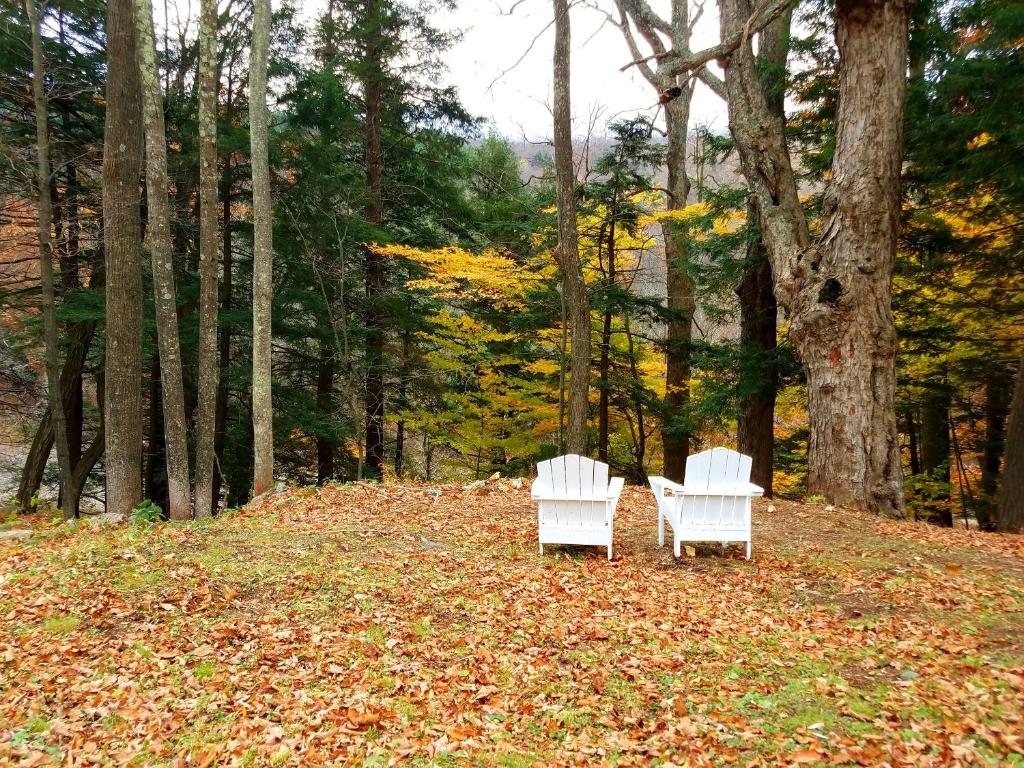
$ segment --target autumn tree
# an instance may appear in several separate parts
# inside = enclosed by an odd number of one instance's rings
[[[171,237],[171,209],[168,192],[167,152],[164,113],[150,0],[136,0],[136,13],[141,81],[143,121],[146,151],[147,228],[146,237],[152,261],[152,277],[156,312],[160,383],[162,400],[168,488],[169,517],[176,520],[189,519],[192,515],[183,378],[178,323],[176,282]]]
[[[257,496],[269,491],[273,483],[274,463],[272,385],[271,337],[272,269],[273,256],[268,133],[269,114],[266,99],[271,13],[271,0],[257,0],[255,8],[249,90],[254,232],[253,281],[253,371],[252,379],[254,460],[253,494]]]
[[[568,408],[569,413],[566,446],[567,452],[587,455],[587,428],[589,404],[590,364],[590,307],[579,254],[576,212],[576,179],[574,170],[570,84],[570,21],[568,0],[553,0],[555,32],[553,63],[554,98],[553,105],[554,131],[554,158],[557,198],[558,244],[555,254],[560,273],[571,332],[571,373]]]

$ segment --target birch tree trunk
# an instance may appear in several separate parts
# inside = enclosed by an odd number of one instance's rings
[[[800,199],[782,127],[766,104],[749,38],[743,36],[752,12],[750,0],[721,0],[722,40],[741,39],[724,64],[731,130],[749,187],[756,199],[762,235],[772,263],[777,298],[791,319],[790,333],[807,373],[810,417],[809,492],[823,495],[833,502],[896,517],[904,516],[901,468],[894,404],[896,337],[891,308],[891,286],[899,208],[899,188],[907,56],[909,3],[904,0],[839,1],[836,10],[836,39],[839,52],[839,105],[832,179],[825,193],[818,239],[812,239]]]
[[[200,286],[197,414],[195,420],[195,506],[197,519],[211,516],[216,502],[213,496],[215,423],[219,372],[217,334],[218,296],[218,178],[216,132],[216,115],[218,87],[216,49],[217,0],[201,0],[199,40],[199,107],[198,112],[200,176],[199,186],[200,204]]]
[[[267,70],[271,14],[271,0],[256,0],[250,67],[250,125],[254,234],[253,277],[253,394],[254,472],[253,493],[257,496],[271,489],[273,483],[274,451],[273,437],[271,333],[272,269],[273,253],[268,145]]]
[[[568,408],[567,450],[571,453],[587,455],[588,400],[590,376],[590,308],[579,254],[575,192],[576,182],[573,161],[570,85],[570,26],[568,0],[553,0],[555,21],[555,42],[553,60],[554,100],[554,158],[557,198],[558,244],[555,255],[561,275],[571,331],[570,378]]]
[[[49,161],[50,147],[48,125],[48,102],[45,90],[45,66],[40,29],[40,16],[33,0],[25,0],[25,7],[31,31],[33,68],[33,95],[36,125],[39,260],[44,324],[45,362],[47,377],[47,392],[53,432],[57,449],[61,494],[62,510],[65,520],[77,517],[78,498],[74,493],[71,479],[72,467],[66,426],[64,401],[62,397],[58,359],[58,337],[53,269],[53,251],[51,235],[52,214],[50,190],[51,175]]]
[[[146,152],[147,216],[147,243],[151,254],[158,341],[168,488],[168,512],[172,520],[190,519],[192,515],[189,482],[189,470],[182,367],[178,327],[176,292],[170,228],[171,214],[168,193],[168,182],[163,102],[159,78],[151,4],[149,0],[136,0],[138,41]]]
[[[140,82],[134,0],[107,0],[107,47],[106,117],[104,131],[103,189],[104,245],[106,277],[106,363],[104,416],[106,436],[106,511],[127,516],[141,501],[143,424],[142,379],[143,290],[141,252],[141,179],[143,148]]]

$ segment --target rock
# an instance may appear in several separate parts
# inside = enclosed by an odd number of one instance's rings
[[[485,486],[486,482],[485,480],[478,480],[465,484],[462,486],[464,490],[473,490],[481,488]]]
[[[684,549],[685,553],[688,557],[696,557],[696,551],[694,547],[686,545],[684,545]]]
[[[488,478],[488,482],[493,482],[498,480],[502,477],[501,476],[500,472],[495,472]]]
[[[425,538],[421,538],[421,546],[423,550],[441,550],[445,549],[444,545],[436,542],[431,541]]]
[[[519,489],[523,487],[524,483],[524,478],[520,477],[516,477],[510,481],[511,486],[515,489]]]
[[[24,540],[29,538],[33,535],[33,531],[30,529],[11,529],[0,531],[0,541],[9,541]]]
[[[90,524],[103,526],[106,525],[115,525],[128,522],[128,517],[122,514],[110,512],[94,515],[83,518]]]
[[[900,679],[908,681],[913,680],[917,678],[918,674],[914,671],[910,669],[904,669],[900,674]]]
[[[767,512],[769,513],[773,513],[777,510],[773,504],[769,504],[767,507]]]

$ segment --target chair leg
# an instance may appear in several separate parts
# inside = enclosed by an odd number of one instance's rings
[[[544,545],[543,543],[539,543],[539,551],[540,555],[543,555],[544,553]]]
[[[746,541],[746,559],[749,560],[751,559],[752,549],[752,544],[750,541]]]
[[[681,543],[679,539],[674,539],[674,557],[678,559],[681,557]]]
[[[612,551],[612,544],[610,541],[607,546],[607,559],[611,562],[613,558]]]
[[[658,543],[659,547],[664,546],[665,542],[664,527],[665,529],[665,522],[663,514],[659,511],[658,516]]]

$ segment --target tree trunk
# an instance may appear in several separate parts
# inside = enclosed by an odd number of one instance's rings
[[[218,382],[217,314],[218,288],[218,175],[216,133],[216,114],[218,85],[216,48],[217,0],[201,0],[199,43],[199,122],[200,198],[200,286],[197,414],[195,420],[195,506],[197,518],[209,517],[213,514],[214,451]]]
[[[143,424],[142,378],[143,290],[141,252],[141,223],[142,119],[136,24],[133,0],[107,0],[107,72],[103,167],[103,209],[106,285],[105,398],[103,419],[105,424],[106,511],[122,515],[128,515],[141,501]]]
[[[586,456],[590,371],[590,309],[578,246],[578,241],[571,113],[570,80],[570,25],[568,0],[553,0],[554,9],[555,41],[553,60],[554,94],[554,158],[557,198],[558,244],[555,255],[561,276],[571,331],[570,376],[568,408],[567,451]]]
[[[919,445],[918,444],[918,430],[914,418],[914,413],[913,409],[908,409],[905,420],[905,426],[908,442],[908,449],[910,465],[910,474],[915,475],[920,474],[921,470]]]
[[[610,370],[611,336],[613,315],[610,297],[614,291],[616,280],[615,247],[615,210],[610,213],[611,220],[607,240],[607,267],[605,271],[606,295],[601,337],[599,371],[601,386],[599,404],[598,457],[602,463],[608,463],[609,431]]]
[[[997,511],[997,500],[1000,470],[1005,446],[1006,419],[1008,410],[1009,380],[1001,369],[987,373],[985,385],[985,432],[979,464],[981,468],[980,489],[976,512],[979,526],[982,530],[995,530],[998,524]]]
[[[409,342],[409,333],[405,330],[402,337],[402,354],[399,375],[398,397],[397,408],[402,413],[408,405],[406,400],[408,384],[410,347]],[[404,471],[405,419],[400,417],[397,422],[394,463],[395,474],[397,478],[402,479]]]
[[[364,250],[365,257],[366,327],[366,359],[365,466],[371,476],[378,479],[383,476],[384,458],[384,425],[385,413],[384,380],[385,310],[381,304],[385,289],[383,256],[367,246]],[[368,198],[366,215],[369,225],[379,228],[383,222],[383,158],[381,124],[383,105],[383,53],[380,38],[381,10],[379,0],[367,0],[365,7],[365,19],[368,32],[366,43],[366,67],[363,84],[365,103],[366,181]]]
[[[50,411],[48,407],[41,419],[24,465],[16,498],[18,511],[28,513],[33,507],[33,500],[39,490],[45,469],[54,441]],[[97,324],[96,320],[85,320],[73,325],[69,331],[65,360],[59,377],[61,393],[66,411],[76,395],[81,396],[82,373]],[[103,272],[101,268],[94,268],[91,283],[92,288],[102,287]],[[77,510],[79,498],[72,487],[71,497],[66,500]],[[73,475],[84,456],[72,468]]]
[[[777,339],[777,305],[774,294],[771,267],[762,242],[758,239],[748,245],[747,265],[741,282],[737,289],[740,305],[740,344],[742,359],[740,366],[741,409],[737,426],[737,445],[739,452],[752,457],[751,481],[764,489],[764,496],[771,497],[773,493],[774,434],[774,412],[778,382],[778,368],[776,359]],[[748,216],[756,216],[756,210],[748,205]]]
[[[920,442],[920,470],[931,479],[949,484],[951,475],[950,404],[951,393],[944,382],[940,382],[935,389],[927,392],[921,409]],[[937,515],[936,519],[942,526],[953,527],[953,508],[948,504],[949,492],[930,497],[939,503],[933,510]]]
[[[232,325],[227,320],[232,304],[232,270],[233,266],[231,213],[232,173],[231,155],[226,158],[223,181],[222,211],[223,225],[223,250],[221,308],[225,321],[222,325],[219,345],[217,401],[215,419],[215,440],[214,444],[215,462],[214,482],[212,492],[212,508],[216,510],[220,499],[224,478],[223,472],[225,437],[228,413],[228,372],[231,356]],[[233,112],[232,81],[229,73],[226,84],[225,115],[227,123],[231,124]]]
[[[58,336],[53,269],[53,246],[51,236],[52,213],[51,209],[49,152],[48,107],[45,85],[45,67],[40,29],[41,23],[34,0],[25,0],[25,7],[31,29],[33,64],[33,92],[36,126],[38,205],[38,233],[40,276],[42,292],[42,310],[44,321],[45,355],[48,401],[51,415],[52,429],[56,443],[60,478],[62,509],[65,519],[72,519],[77,516],[77,500],[73,498],[71,478],[72,470],[65,416],[65,404],[62,392],[58,362]]]
[[[691,31],[688,3],[683,0],[673,0],[669,20],[658,17],[646,0],[615,0],[621,19],[620,28],[635,61],[644,58],[629,25],[630,19],[656,56],[656,67],[645,62],[638,65],[643,76],[654,88],[665,107],[667,187],[666,209],[671,212],[685,208],[690,191],[690,181],[686,166],[686,150],[689,114],[693,92],[693,81],[688,74],[674,74],[667,65],[666,46],[662,34],[669,36],[673,50],[689,51]],[[689,268],[689,247],[685,228],[669,217],[662,224],[666,262],[666,290],[668,317],[665,342],[666,382],[662,419],[663,475],[674,482],[683,482],[691,440],[689,411],[693,320],[696,307],[693,279]]]
[[[689,269],[689,246],[685,229],[679,222],[668,219],[661,225],[665,243],[667,303],[669,314],[666,339],[666,389],[663,402],[664,410],[662,433],[664,477],[681,484],[685,478],[686,459],[689,454],[691,438],[689,406],[690,401],[691,345],[695,308],[694,282]],[[686,172],[686,146],[692,86],[685,86],[682,95],[667,104],[665,112],[667,139],[668,196],[667,211],[676,211],[686,207],[690,189],[690,182]]]
[[[272,386],[271,318],[273,250],[268,146],[267,70],[271,15],[271,0],[256,0],[250,70],[250,128],[252,171],[254,237],[253,270],[253,385],[254,474],[253,494],[257,496],[271,489],[273,482],[274,460]]]
[[[146,145],[147,221],[147,241],[151,253],[160,365],[160,377],[168,487],[168,514],[173,521],[192,518],[182,365],[179,339],[174,266],[171,245],[170,223],[171,215],[168,193],[168,182],[163,103],[159,78],[150,0],[136,0],[140,70],[143,100],[143,120]]]
[[[148,414],[149,420],[148,440],[146,444],[144,493],[147,499],[166,511],[168,507],[168,490],[166,470],[166,455],[163,424],[162,391],[160,379],[161,369],[158,351],[150,360],[149,410]]]
[[[774,439],[774,411],[779,377],[777,359],[777,325],[778,307],[774,292],[771,262],[759,232],[758,239],[748,245],[745,273],[737,292],[740,302],[740,339],[744,360],[741,370],[742,411],[738,420],[737,439],[739,451],[752,457],[751,480],[763,488],[767,497],[773,495]],[[791,9],[767,26],[760,34],[757,60],[759,83],[768,112],[784,131],[785,121],[786,64],[790,45]],[[747,211],[748,223],[753,223],[758,217],[756,198],[750,197]]]
[[[728,96],[731,128],[748,186],[756,198],[762,235],[771,260],[777,297],[791,319],[791,334],[808,378],[810,430],[808,490],[835,503],[862,508],[896,518],[904,515],[900,456],[894,404],[896,337],[891,308],[891,287],[899,209],[899,186],[907,57],[908,3],[904,0],[874,0],[864,3],[842,0],[837,5],[836,39],[839,52],[839,105],[832,179],[824,195],[819,239],[813,242],[799,196],[782,127],[770,110],[759,86],[758,71],[749,39],[744,39],[726,62],[725,90]],[[721,0],[722,39],[741,33],[751,14],[750,0]]]
[[[335,442],[329,435],[325,434],[327,425],[334,413],[333,396],[335,368],[334,351],[330,341],[322,336],[319,342],[319,358],[316,402],[320,425],[316,440],[317,464],[317,476],[318,484],[323,485],[334,478]]]
[[[1024,527],[1024,357],[1022,357],[1017,372],[1009,414],[1009,420],[1006,434],[1005,469],[999,499],[997,514],[997,527],[1000,532],[1020,532]]]

